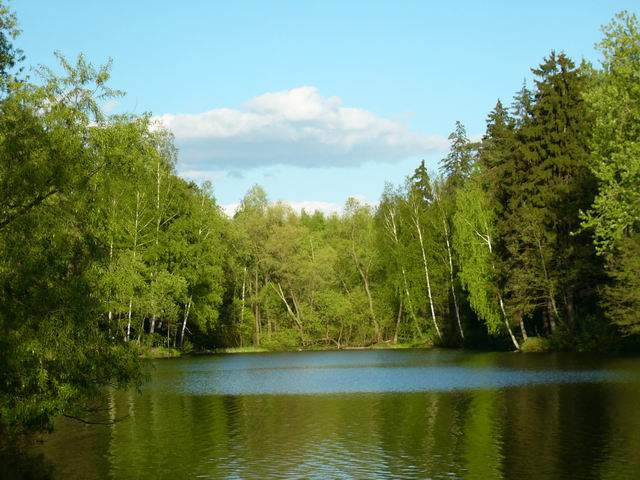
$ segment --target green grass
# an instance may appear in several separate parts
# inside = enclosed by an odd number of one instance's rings
[[[141,358],[149,359],[170,358],[174,358],[182,356],[182,352],[178,348],[156,347],[150,347],[141,345],[139,348],[139,354]]]
[[[370,347],[366,347],[364,348],[379,349],[402,349],[425,348],[432,348],[433,344],[429,342],[423,341],[415,341],[413,342],[401,342],[397,343],[385,342],[371,345]]]
[[[521,352],[530,353],[547,352],[552,350],[550,340],[540,337],[530,337],[521,344]]]
[[[272,350],[261,347],[248,346],[246,347],[218,348],[214,349],[210,351],[202,352],[197,353],[223,353],[227,354],[242,353],[262,353],[272,351]]]
[[[420,342],[400,343],[394,344],[390,342],[386,342],[365,346],[343,346],[339,349],[328,345],[315,346],[311,346],[304,348],[299,347],[297,348],[284,347],[280,348],[276,346],[272,347],[257,347],[251,346],[243,347],[221,348],[196,352],[193,354],[217,354],[254,353],[277,352],[300,351],[328,351],[341,350],[394,349],[429,348],[434,346],[427,342],[422,341]]]

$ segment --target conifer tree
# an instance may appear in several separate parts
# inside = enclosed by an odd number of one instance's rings
[[[460,121],[456,121],[455,129],[448,137],[451,145],[449,154],[440,162],[440,170],[442,174],[447,180],[447,187],[454,189],[460,185],[471,173],[474,160],[474,147],[467,137],[466,129]]]

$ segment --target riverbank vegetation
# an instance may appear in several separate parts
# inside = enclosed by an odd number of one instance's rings
[[[108,87],[109,66],[96,68],[82,56],[73,63],[59,55],[62,74],[42,66],[33,81],[18,70],[23,56],[11,43],[17,33],[15,17],[3,6],[0,12],[0,196],[0,430],[17,432],[48,428],[55,414],[82,415],[77,409],[106,385],[140,384],[139,347],[186,350],[339,348],[406,343],[511,349],[527,344],[571,350],[607,350],[636,345],[640,327],[640,37],[636,17],[622,12],[603,30],[602,65],[576,64],[563,53],[551,52],[534,71],[535,84],[522,87],[512,100],[499,101],[488,116],[486,134],[473,142],[459,122],[450,137],[451,149],[434,172],[422,161],[401,185],[387,185],[376,207],[349,198],[342,214],[297,213],[284,203],[271,203],[261,186],[252,187],[231,219],[217,205],[211,184],[198,185],[176,176],[177,154],[170,134],[146,116],[106,115],[100,107],[121,93]]]

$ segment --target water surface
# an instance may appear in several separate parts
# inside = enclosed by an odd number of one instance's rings
[[[474,353],[440,350],[390,350],[221,355],[150,362],[151,380],[141,392],[107,392],[107,419],[122,419],[110,426],[89,426],[66,420],[58,423],[56,432],[3,470],[4,474],[65,479],[86,478],[230,478],[584,478],[631,479],[640,471],[640,359],[561,354]]]

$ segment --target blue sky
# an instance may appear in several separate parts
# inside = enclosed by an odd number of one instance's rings
[[[178,172],[192,179],[211,179],[220,204],[236,204],[252,184],[262,183],[271,199],[330,210],[352,195],[375,203],[386,181],[401,182],[424,157],[432,168],[446,152],[446,137],[459,119],[472,137],[483,133],[486,116],[498,98],[508,101],[550,49],[563,50],[575,59],[598,60],[593,45],[600,39],[600,26],[621,10],[638,11],[638,1],[539,1],[535,2],[477,1],[295,1],[77,1],[15,0],[10,4],[17,14],[23,33],[17,42],[27,55],[27,64],[54,64],[54,49],[71,58],[82,52],[97,65],[113,57],[112,86],[128,92],[115,109],[135,113],[151,112],[174,131],[180,151]]]

